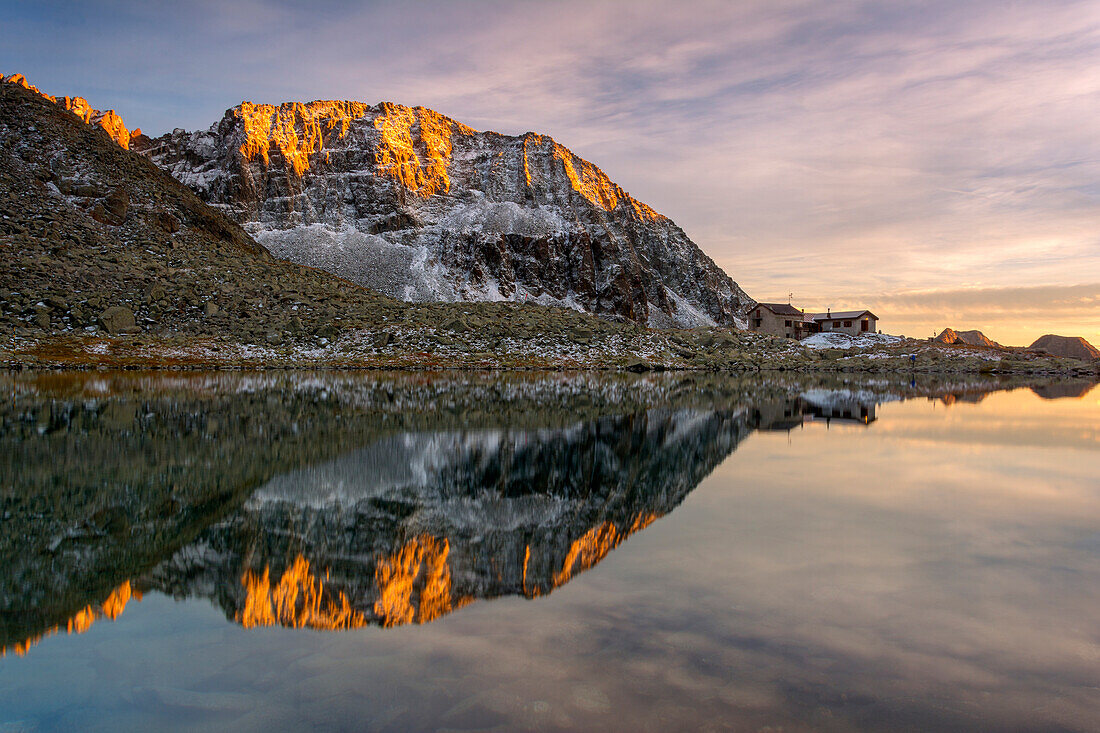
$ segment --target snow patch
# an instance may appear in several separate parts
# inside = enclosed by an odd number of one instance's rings
[[[895,346],[901,343],[903,339],[898,336],[868,332],[856,336],[835,332],[816,333],[800,341],[803,346],[813,349],[869,349],[886,346]]]

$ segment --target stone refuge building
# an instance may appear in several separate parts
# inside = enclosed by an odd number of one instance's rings
[[[803,338],[802,331],[805,324],[805,313],[789,304],[760,303],[749,313],[748,322],[750,330],[770,335],[792,338]]]
[[[801,339],[814,333],[825,332],[837,332],[852,335],[877,332],[878,317],[868,310],[833,312],[829,310],[825,313],[806,313],[790,304],[759,303],[748,315],[749,330],[775,336],[797,339]]]

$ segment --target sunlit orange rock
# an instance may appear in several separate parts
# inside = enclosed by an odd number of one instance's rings
[[[244,102],[232,112],[242,121],[245,137],[238,150],[247,162],[262,158],[265,165],[270,165],[273,152],[282,157],[296,177],[302,177],[321,156],[327,161],[332,143],[345,137],[356,120],[370,118],[380,137],[375,153],[377,173],[395,181],[418,196],[426,197],[449,190],[448,168],[452,151],[451,134],[474,134],[474,130],[431,110],[383,103],[377,112],[364,103],[349,101],[315,101],[307,103],[287,103],[276,106]]]
[[[639,515],[629,528],[623,531],[618,530],[613,523],[607,522],[592,529],[573,543],[560,571],[554,575],[553,582],[555,588],[567,583],[576,575],[595,566],[612,550],[618,546],[632,534],[646,527],[659,517],[655,514]]]
[[[131,133],[126,127],[122,119],[114,110],[100,111],[96,109],[85,99],[81,97],[66,97],[58,98],[40,91],[37,87],[30,85],[22,74],[15,74],[5,77],[0,77],[1,82],[16,84],[32,91],[71,112],[88,124],[95,125],[105,130],[112,139],[125,149],[129,149]]]
[[[141,594],[133,590],[129,581],[125,582],[111,592],[104,601],[96,606],[88,605],[69,618],[64,625],[67,634],[81,634],[88,630],[95,622],[104,616],[111,620],[116,619],[124,610],[130,599],[141,601]],[[24,656],[30,649],[44,638],[60,632],[61,626],[56,625],[39,634],[0,650],[0,657],[5,656],[9,650],[17,656]]]
[[[326,137],[338,139],[346,135],[353,120],[363,117],[369,109],[368,105],[359,102],[343,101],[319,101],[307,103],[286,103],[277,106],[244,102],[233,112],[242,120],[246,139],[240,147],[240,153],[248,162],[258,157],[263,159],[265,165],[270,164],[270,154],[276,152],[282,156],[297,176],[301,177],[310,167],[312,154],[318,153],[323,149]]]
[[[377,566],[376,573],[379,595],[373,609],[382,626],[389,627],[411,623],[426,623],[469,603],[471,598],[452,599],[450,568],[447,561],[450,549],[449,542],[425,535],[410,540],[391,556],[382,560]],[[413,601],[418,590],[418,602]]]
[[[424,197],[447,192],[450,187],[448,171],[452,153],[452,133],[474,135],[474,130],[432,110],[421,107],[411,108],[383,102],[381,113],[374,119],[374,125],[381,135],[381,142],[376,151],[376,161],[379,174],[391,178],[419,196]]]
[[[536,185],[537,168],[533,165],[529,156],[533,156],[536,151],[545,152],[542,148],[549,146],[554,160],[560,163],[570,184],[571,188],[597,207],[609,212],[615,210],[621,202],[626,203],[639,218],[650,222],[665,218],[648,206],[634,199],[615,183],[596,165],[575,155],[572,151],[548,137],[528,132],[523,141],[523,166],[526,182],[529,187]]]
[[[280,626],[329,630],[356,628],[367,624],[364,614],[351,608],[347,597],[342,591],[334,596],[326,591],[324,581],[311,573],[309,561],[299,555],[274,586],[271,582],[269,568],[265,567],[262,575],[248,570],[240,579],[247,592],[244,607],[237,615],[237,620],[246,628],[261,626]]]

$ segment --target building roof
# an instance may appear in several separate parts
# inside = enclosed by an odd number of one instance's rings
[[[853,320],[861,317],[866,314],[872,318],[878,320],[877,316],[868,310],[860,310],[858,311],[849,311],[826,313],[820,313],[812,315],[812,320],[816,321],[837,320]]]
[[[757,305],[768,309],[778,315],[789,315],[801,317],[803,315],[801,311],[789,304],[777,304],[760,302]]]

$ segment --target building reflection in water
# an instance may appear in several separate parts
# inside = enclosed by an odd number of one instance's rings
[[[790,431],[810,423],[821,423],[827,428],[835,422],[840,424],[868,426],[877,420],[877,407],[880,402],[867,395],[846,391],[811,390],[796,396],[760,404],[753,408],[753,429],[764,431]]]

